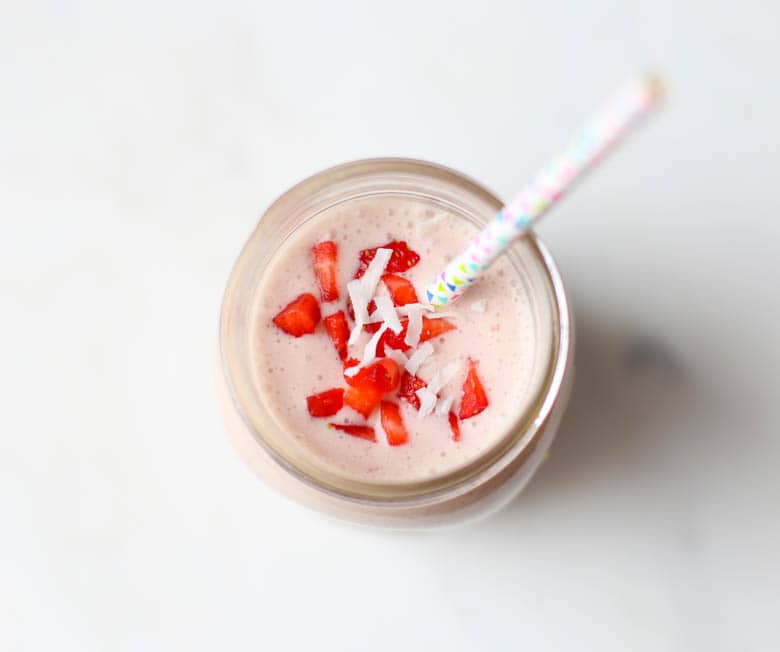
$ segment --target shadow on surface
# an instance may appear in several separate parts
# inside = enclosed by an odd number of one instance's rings
[[[575,379],[570,403],[549,456],[527,488],[507,509],[511,511],[552,499],[560,499],[592,490],[607,484],[617,490],[621,483],[649,478],[658,482],[669,470],[669,462],[701,446],[706,435],[703,418],[714,397],[704,397],[703,384],[695,380],[682,357],[663,336],[644,332],[615,315],[598,315],[580,308],[577,312],[577,342]]]

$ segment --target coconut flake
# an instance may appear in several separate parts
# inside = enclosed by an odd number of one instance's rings
[[[428,382],[428,389],[436,394],[448,383],[452,380],[461,368],[461,363],[459,360],[455,360],[448,363],[436,372],[430,382]]]
[[[358,374],[360,370],[372,364],[376,359],[376,349],[382,336],[387,329],[387,325],[383,324],[372,336],[369,341],[365,345],[362,358],[359,364],[351,366],[344,371],[344,375],[348,377],[353,377]]]
[[[377,296],[374,300],[376,305],[376,309],[375,313],[379,314],[381,319],[393,333],[398,334],[402,331],[402,326],[397,314],[394,306],[390,298],[386,296]]]
[[[364,326],[368,321],[368,305],[372,299],[382,274],[392,254],[392,249],[379,248],[362,277],[349,282],[347,288],[355,316],[355,325],[352,330],[348,342],[348,346],[354,346],[357,342]]]
[[[437,396],[435,392],[431,391],[427,386],[419,389],[415,392],[420,401],[420,407],[417,414],[421,417],[425,417],[431,414],[437,402]]]
[[[422,330],[422,314],[425,310],[421,304],[410,304],[405,307],[409,308],[413,305],[421,305],[420,309],[412,310],[407,310],[408,322],[407,331],[405,337],[405,343],[413,348],[418,346]]]
[[[375,291],[393,252],[390,248],[379,248],[366,270],[364,274],[359,280],[363,285],[368,296],[367,304],[374,295]]]
[[[445,397],[440,398],[437,403],[435,410],[435,414],[438,416],[447,416],[450,411],[456,397],[453,393],[452,395]]]
[[[376,349],[382,336],[388,328],[387,324],[383,324],[373,335],[364,348],[363,357],[360,364],[365,367],[372,363],[376,357]]]
[[[426,304],[418,303],[411,303],[396,307],[397,312],[402,315],[407,315],[411,312],[419,311],[424,312],[433,312],[434,309],[430,306]]]
[[[394,349],[388,347],[385,351],[386,357],[391,359],[395,361],[401,368],[405,368],[406,365],[409,359],[402,351]]]
[[[479,299],[481,300],[473,301],[470,305],[470,310],[477,313],[485,313],[487,308],[487,299]]]
[[[344,376],[351,377],[349,378],[356,376],[362,368],[362,364],[357,364],[359,365],[354,365],[348,368],[343,372]]]
[[[355,317],[355,324],[350,334],[348,342],[348,346],[354,346],[357,342],[364,325],[368,318],[367,307],[371,297],[366,297],[364,287],[360,280],[352,280],[347,285],[347,289],[353,309]]]
[[[433,353],[434,351],[433,345],[429,342],[425,342],[414,352],[405,365],[405,369],[412,374],[416,374],[418,370]]]

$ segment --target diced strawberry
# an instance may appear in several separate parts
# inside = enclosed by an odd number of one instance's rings
[[[346,382],[350,385],[344,396],[344,402],[367,418],[379,406],[382,396],[397,389],[400,383],[400,370],[397,364],[393,360],[385,358],[369,366],[362,369],[354,376],[345,376]]]
[[[300,337],[304,335],[313,333],[321,315],[319,305],[315,297],[309,293],[303,293],[282,309],[273,319],[273,323],[283,331],[295,337]]]
[[[377,345],[377,356],[385,356],[385,346],[395,350],[406,351],[411,347],[405,342],[408,324],[408,320],[401,320],[402,330],[397,334],[390,330],[386,330],[380,339]]]
[[[323,323],[325,329],[328,335],[331,339],[336,349],[341,360],[344,361],[347,356],[347,346],[350,333],[346,318],[344,311],[339,311],[324,318]]]
[[[419,410],[420,406],[420,400],[416,394],[417,390],[427,387],[427,383],[420,378],[408,372],[404,372],[402,376],[398,393],[398,397],[405,400],[416,409]]]
[[[364,439],[369,441],[376,442],[376,437],[374,429],[368,426],[344,424],[338,424],[330,423],[329,427],[342,431],[352,436]]]
[[[452,410],[448,414],[449,425],[452,432],[452,439],[455,441],[460,441],[461,437],[460,428],[458,419],[456,415]]]
[[[345,371],[349,368],[360,364],[359,360],[358,360],[354,358],[347,358],[343,363],[343,371]]]
[[[396,362],[388,358],[384,358],[373,364],[360,370],[356,375],[350,377],[345,375],[345,379],[348,384],[353,387],[374,389],[382,395],[395,390],[400,385],[400,370]]]
[[[312,249],[314,271],[320,290],[321,298],[323,302],[328,302],[338,300],[339,296],[337,281],[337,246],[335,242],[331,241],[327,241],[316,244]]]
[[[481,382],[477,374],[477,363],[469,358],[469,368],[467,376],[462,388],[463,392],[459,414],[460,419],[463,420],[474,416],[482,412],[489,405],[487,397]]]
[[[403,423],[398,404],[388,401],[381,401],[381,420],[382,426],[387,436],[388,443],[392,446],[395,446],[407,443],[409,438],[408,433]]]
[[[455,324],[443,318],[430,319],[423,316],[422,319],[422,329],[420,339],[420,343],[427,341],[457,328]]]
[[[364,385],[362,386],[350,386],[346,391],[344,395],[344,402],[349,406],[361,414],[367,419],[379,405],[383,394],[378,390],[370,386]]]
[[[393,241],[379,247],[362,250],[359,256],[359,266],[354,278],[358,278],[362,277],[375,255],[378,248],[392,249],[393,252],[387,265],[385,271],[391,273],[405,272],[419,262],[420,256],[414,251],[409,249],[405,241]]]
[[[390,293],[394,305],[401,306],[418,302],[418,298],[413,285],[408,279],[394,274],[385,274],[382,278]]]
[[[343,406],[344,388],[335,388],[313,395],[307,397],[307,405],[309,413],[313,417],[327,417],[336,414]]]

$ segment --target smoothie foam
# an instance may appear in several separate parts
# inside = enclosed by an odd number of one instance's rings
[[[359,482],[391,484],[425,481],[450,473],[476,460],[507,435],[527,410],[543,379],[538,369],[548,364],[552,334],[536,325],[533,301],[520,272],[507,256],[501,257],[451,310],[457,329],[431,340],[436,353],[416,373],[426,382],[449,362],[460,361],[458,374],[442,389],[441,396],[454,395],[458,403],[469,357],[478,361],[479,374],[490,403],[483,412],[460,423],[461,441],[454,441],[446,415],[421,417],[406,401],[398,401],[404,423],[410,435],[409,443],[391,448],[379,428],[376,443],[361,440],[328,427],[331,422],[375,425],[374,416],[367,420],[346,405],[334,418],[312,418],[307,409],[306,396],[344,385],[342,364],[320,322],[314,333],[295,339],[275,327],[271,319],[291,300],[305,291],[320,297],[311,264],[311,246],[329,239],[338,243],[340,300],[321,304],[322,317],[345,309],[347,283],[354,277],[360,250],[403,239],[422,259],[405,274],[422,298],[426,284],[475,234],[479,228],[464,217],[437,204],[404,196],[387,195],[352,200],[325,210],[295,231],[276,252],[260,282],[254,304],[252,353],[255,391],[281,429],[294,441],[300,453],[328,471]],[[369,334],[365,334],[349,354],[359,358]],[[385,292],[382,282],[377,293]]]

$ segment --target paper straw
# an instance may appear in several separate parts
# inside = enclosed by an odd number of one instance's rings
[[[533,181],[511,202],[501,209],[494,219],[480,232],[464,251],[450,262],[444,271],[435,278],[427,288],[427,297],[430,304],[435,307],[446,305],[455,301],[478,279],[487,267],[511,245],[514,240],[526,233],[532,224],[562,197],[587,170],[597,164],[616,142],[656,105],[663,92],[662,82],[654,76],[644,76],[635,79],[624,86],[559,156],[549,163]]]

